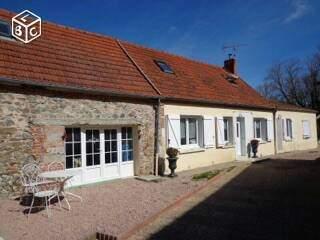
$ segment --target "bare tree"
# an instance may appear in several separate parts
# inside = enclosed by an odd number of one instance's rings
[[[290,60],[274,64],[269,70],[264,82],[256,89],[266,98],[285,102],[304,107],[309,107],[319,111],[320,109],[320,47],[319,50],[311,57],[307,60],[302,62],[298,60]]]

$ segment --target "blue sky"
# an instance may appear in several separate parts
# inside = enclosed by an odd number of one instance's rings
[[[267,1],[259,0],[245,1],[241,0],[219,1],[208,0],[204,1],[160,0],[162,1],[140,0],[121,1],[113,0],[106,1],[88,0],[77,1],[21,0],[1,0],[0,7],[17,12],[27,9],[33,11],[45,20],[90,31],[109,35],[150,47],[159,49],[221,66],[228,53],[222,50],[222,45],[239,44],[247,44],[240,48],[237,54],[239,74],[255,87],[264,79],[267,69],[275,62],[293,58],[299,58],[303,59],[312,54],[320,44],[320,21],[317,14],[320,10],[320,0],[271,0]]]

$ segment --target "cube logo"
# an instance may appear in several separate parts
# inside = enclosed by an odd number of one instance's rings
[[[28,10],[24,10],[24,11],[20,13],[12,18],[12,35],[17,39],[25,43],[29,43],[37,38],[41,35],[41,18],[35,14]]]

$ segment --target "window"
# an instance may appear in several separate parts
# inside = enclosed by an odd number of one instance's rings
[[[65,163],[66,168],[74,168],[81,167],[81,133],[80,128],[66,128],[65,131],[65,147],[66,161],[66,165]]]
[[[6,22],[0,20],[0,36],[11,37],[11,31],[10,24]]]
[[[306,139],[310,138],[311,137],[310,122],[308,120],[304,120],[302,121],[303,129],[303,138]]]
[[[122,160],[123,162],[128,161],[133,161],[133,143],[132,128],[130,127],[124,127],[121,129],[122,141]]]
[[[181,140],[180,144],[183,145],[198,145],[198,125],[199,123],[197,118],[189,118],[183,117],[181,118],[180,119],[180,128]]]
[[[267,119],[260,118],[256,118],[255,120],[254,118],[254,138],[264,140],[262,141],[267,141],[268,139],[268,129],[267,124],[268,126]]]
[[[105,163],[107,164],[114,163],[118,162],[118,149],[117,142],[118,144],[117,137],[117,130],[115,129],[107,129],[109,130],[104,130],[105,138]]]
[[[292,120],[290,119],[286,119],[286,135],[288,139],[292,139],[293,135],[292,134]]]
[[[261,120],[259,119],[255,120],[254,121],[254,138],[261,138]]]
[[[174,73],[172,69],[166,62],[159,60],[155,60],[155,62],[158,66],[163,72],[172,74]]]
[[[233,144],[233,130],[232,117],[224,117],[223,120],[223,131],[224,141],[226,145]]]

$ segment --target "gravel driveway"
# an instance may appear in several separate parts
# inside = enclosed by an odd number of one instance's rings
[[[167,212],[129,238],[133,240],[141,239],[158,240],[168,239],[183,240],[190,239],[205,240],[209,239],[230,240],[261,240],[320,239],[319,219],[320,211],[319,205],[320,201],[320,160],[276,159],[250,165],[246,169],[227,181],[223,180],[227,174],[206,186],[203,191],[186,200],[175,209]],[[221,180],[227,183],[222,185]]]
[[[84,197],[82,203],[77,199],[67,198],[70,200],[72,209],[69,213],[66,209],[59,210],[58,204],[51,209],[52,216],[48,219],[44,210],[30,215],[29,220],[22,212],[23,208],[18,201],[3,199],[0,200],[0,234],[5,240],[18,239],[39,239],[43,240],[48,239],[83,239],[95,232],[97,228],[105,233],[117,236],[129,230],[137,224],[164,208],[183,195],[194,190],[207,182],[205,180],[196,182],[191,180],[193,174],[201,170],[180,173],[178,178],[171,179],[165,177],[163,181],[157,183],[151,182],[144,182],[140,180],[132,179],[126,179],[109,182],[74,189],[71,191]]]

